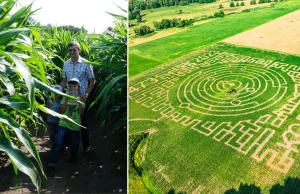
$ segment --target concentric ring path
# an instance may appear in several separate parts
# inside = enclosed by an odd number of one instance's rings
[[[260,111],[271,107],[279,102],[285,94],[287,90],[285,78],[277,72],[271,69],[267,69],[262,66],[253,64],[217,64],[205,68],[189,76],[183,81],[181,83],[177,93],[178,100],[181,104],[178,108],[186,108],[193,112],[196,112],[200,114],[218,116],[233,116],[246,115]],[[269,98],[265,99],[266,94]]]

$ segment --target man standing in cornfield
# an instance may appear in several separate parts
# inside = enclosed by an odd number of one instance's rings
[[[84,102],[87,102],[88,97],[92,90],[95,85],[96,80],[94,74],[92,65],[87,64],[86,62],[87,60],[83,58],[79,55],[80,51],[80,46],[78,42],[73,41],[68,44],[68,52],[71,57],[71,58],[64,63],[63,68],[63,76],[62,74],[63,79],[60,85],[64,88],[66,87],[67,83],[71,78],[75,78],[79,79],[81,87],[80,88],[80,100]],[[85,126],[87,128],[81,128],[81,138],[83,146],[83,155],[86,155],[86,152],[89,150],[90,146],[89,131],[87,127],[87,115],[88,105],[86,105],[86,107],[82,116],[81,121],[81,125]]]

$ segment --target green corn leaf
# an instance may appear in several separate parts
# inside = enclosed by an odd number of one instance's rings
[[[111,80],[111,82],[106,86],[108,86],[106,89],[106,87],[102,90],[105,90],[104,94],[103,92],[102,100],[101,104],[96,114],[99,115],[97,114],[101,113],[100,116],[100,121],[105,121],[104,116],[105,118],[106,113],[107,112],[102,110],[105,110],[105,106],[107,106],[107,101],[108,103],[112,95],[112,90],[115,86],[115,84],[120,83],[118,82],[124,78],[125,77],[118,77],[120,78],[115,77],[118,79],[113,80],[115,79]]]
[[[32,49],[32,45],[30,41],[31,40],[26,39],[29,37],[25,38],[26,36],[21,34],[21,36],[24,38],[17,38],[11,41],[8,45],[8,46],[12,46],[19,47],[17,46],[22,45],[24,49],[22,50],[28,50]],[[21,46],[20,48],[22,48]]]
[[[123,19],[123,21],[127,20],[127,17],[120,15],[111,13],[109,12],[105,12],[117,19],[122,21]]]
[[[0,54],[2,54],[10,57],[14,62],[16,66],[16,72],[17,70],[24,79],[26,83],[29,95],[28,96],[29,101],[31,106],[30,105],[31,111],[31,115],[33,112],[33,108],[34,108],[33,104],[34,100],[34,82],[30,72],[28,68],[21,59],[17,57],[14,53],[4,52],[0,51]]]
[[[18,138],[23,144],[29,152],[35,159],[39,165],[42,172],[44,174],[42,163],[40,159],[39,154],[32,140],[28,134],[27,131],[22,128],[12,117],[2,110],[0,110],[0,122],[4,123],[10,126],[15,132]]]
[[[103,110],[104,106],[105,106],[107,101],[106,99],[108,95],[110,90],[114,87],[114,85],[120,81],[122,79],[128,76],[126,74],[122,74],[120,75],[119,75],[115,77],[105,86],[101,92],[94,101],[89,108],[93,107],[101,98],[102,100],[102,102],[99,109],[98,110],[97,114],[99,114],[100,110]]]
[[[105,86],[101,92],[94,101],[91,105],[90,108],[99,101],[102,97],[107,96],[108,93],[115,84],[120,80],[128,76],[126,74],[122,74],[120,75],[119,75],[115,77]]]
[[[12,24],[16,22],[22,18],[24,18],[25,14],[26,16],[27,9],[28,8],[24,7],[22,8],[15,13],[15,14],[11,16],[9,20],[1,25],[0,27],[0,31],[2,31],[6,28],[10,27]]]
[[[20,35],[23,39],[23,43],[31,47],[32,47],[32,43],[31,39],[27,36],[23,34],[20,34]]]
[[[15,4],[15,1],[11,0],[10,0],[8,1],[7,1],[5,5],[2,7],[2,9],[4,13],[3,14],[1,10],[0,18],[0,21],[4,19],[9,13],[13,8]]]
[[[42,82],[46,82],[47,78],[45,77],[47,76],[45,70],[46,64],[45,66],[45,61],[44,59],[48,58],[40,52],[38,52],[34,50],[32,53],[32,57],[34,60],[34,64],[38,69],[37,73],[33,73],[33,76],[37,77],[37,75],[39,75]]]
[[[27,158],[23,152],[22,152],[15,146],[6,138],[2,135],[0,133],[0,150],[5,152],[8,155],[12,162],[16,173],[17,173],[17,170],[15,168],[16,167],[21,171],[28,175],[31,179],[33,183],[39,191],[41,187],[41,180],[37,170],[31,161]]]
[[[12,46],[21,50],[30,50],[28,51],[32,50],[32,47],[20,42],[16,39],[12,41],[6,46]]]
[[[43,47],[41,40],[41,35],[37,30],[31,29],[32,34],[33,34],[37,41],[38,41],[39,45]]]
[[[77,125],[78,126],[85,128],[87,128],[81,125],[80,125],[67,116],[65,115],[60,114],[52,110],[37,103],[36,102],[36,107],[45,113],[49,114],[55,117],[57,117],[61,119],[65,119]]]
[[[117,7],[125,13],[127,13],[127,10],[122,8],[123,7],[118,6],[120,5],[115,4]]]
[[[0,46],[6,46],[11,40],[11,38],[17,35],[22,32],[30,30],[27,28],[17,28],[15,29],[11,29],[3,31],[0,32]]]
[[[22,59],[28,59],[31,57],[25,54],[19,53],[18,53],[14,53],[15,56]]]
[[[27,21],[31,23],[31,20],[30,22],[29,17],[34,13],[31,11],[32,5],[32,3],[26,7],[24,12],[22,13],[24,14],[23,17],[20,18],[20,20],[18,20],[17,24],[17,28],[18,28],[22,27],[25,23]]]
[[[15,93],[15,89],[13,84],[8,77],[0,76],[0,80],[5,86],[7,90],[7,91],[10,95],[14,95]]]
[[[1,122],[0,124],[0,128],[1,128],[3,132],[5,137],[8,139],[10,139],[10,136],[8,131],[6,127],[7,126],[4,126]]]
[[[5,96],[1,98],[0,99],[0,103],[4,104],[11,107],[12,108],[20,110],[22,110],[30,108],[30,106],[28,100],[25,96],[21,96],[17,94],[15,95],[13,95]]]
[[[0,73],[4,75],[8,75],[7,76],[11,74],[16,72],[16,71],[15,67],[14,67],[7,62],[4,58],[5,57],[0,57]]]

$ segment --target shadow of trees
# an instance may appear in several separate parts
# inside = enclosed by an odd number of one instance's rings
[[[178,192],[176,193],[174,189],[172,189],[166,194],[188,194],[185,192]]]
[[[289,177],[285,180],[284,185],[277,184],[273,186],[272,187],[270,190],[270,194],[300,194],[300,179],[298,178]]]
[[[284,182],[283,185],[278,184],[273,185],[269,191],[270,194],[300,194],[300,178],[296,177],[287,177]],[[262,194],[261,188],[255,185],[255,184],[242,183],[238,186],[240,187],[237,189],[232,188],[224,192],[224,194]],[[173,189],[172,189],[166,194],[185,194],[185,192],[177,192]]]
[[[287,177],[284,182],[283,185],[278,184],[278,183],[272,186],[270,190],[269,189],[270,194],[300,194],[300,179],[297,177]],[[254,184],[241,183],[239,186],[238,190],[232,188],[224,192],[224,194],[261,194],[261,188],[257,186]]]
[[[233,188],[230,189],[224,192],[224,194],[261,194],[261,189],[257,186],[254,184],[241,183],[238,189],[239,190],[237,190]]]

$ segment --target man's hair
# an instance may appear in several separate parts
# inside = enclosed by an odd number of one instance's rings
[[[74,41],[73,41],[68,44],[68,48],[72,46],[74,46],[78,47],[79,50],[80,48],[80,44],[78,42]]]

